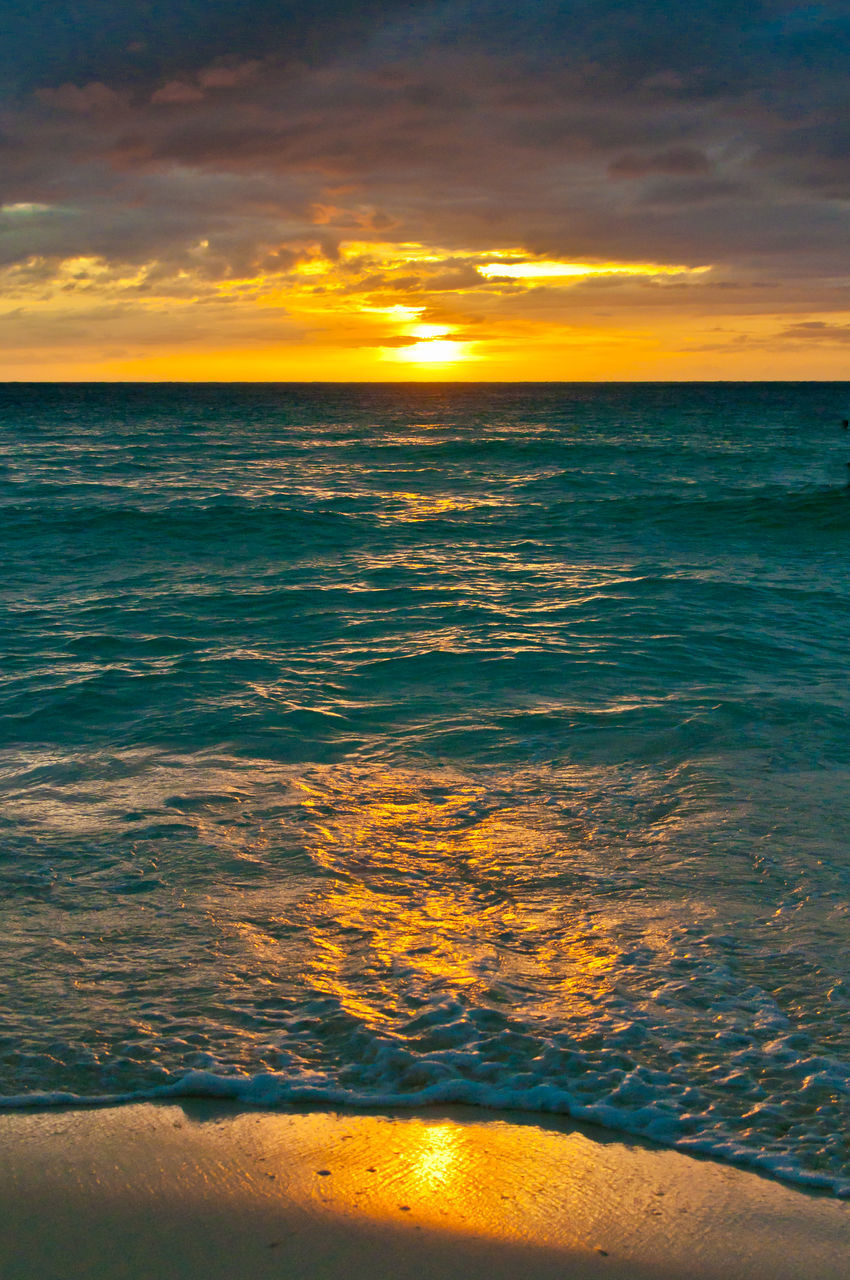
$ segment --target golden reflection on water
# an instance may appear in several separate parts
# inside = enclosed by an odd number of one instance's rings
[[[391,496],[402,505],[400,509],[389,512],[384,512],[381,518],[385,521],[411,523],[450,513],[468,511],[490,506],[505,506],[505,500],[489,502],[480,499],[466,500],[457,497],[422,494],[410,491],[396,491]]]
[[[373,1029],[386,1028],[388,1021],[414,1016],[421,1004],[455,997],[467,1005],[513,1006],[532,999],[537,1014],[553,1013],[568,1001],[571,1014],[593,1013],[614,963],[614,948],[599,930],[588,931],[587,920],[571,913],[565,896],[546,891],[541,882],[552,877],[553,865],[568,869],[576,853],[546,819],[543,808],[496,805],[483,789],[458,780],[391,770],[384,773],[329,771],[320,783],[302,781],[303,806],[313,817],[308,853],[330,879],[295,908],[288,920],[309,931],[310,947],[304,958],[305,976],[314,990],[334,998],[343,1010]]]

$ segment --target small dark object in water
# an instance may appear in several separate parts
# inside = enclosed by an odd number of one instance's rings
[[[844,430],[848,430],[850,426],[850,420],[845,418],[842,422],[842,426]]]

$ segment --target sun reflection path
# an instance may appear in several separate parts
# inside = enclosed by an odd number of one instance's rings
[[[465,499],[454,497],[424,494],[408,491],[396,491],[390,496],[403,505],[401,509],[383,513],[380,518],[385,521],[395,522],[414,522],[452,513],[469,511],[481,507],[497,505],[496,499],[488,502],[477,499]]]
[[[311,1213],[349,1215],[359,1220],[455,1234],[458,1244],[463,1237],[506,1242],[535,1238],[537,1242],[593,1248],[600,1226],[611,1212],[621,1217],[622,1146],[601,1144],[566,1126],[563,1132],[491,1119],[483,1123],[452,1115],[433,1120],[417,1117],[352,1115],[317,1112],[303,1116],[267,1116],[250,1128],[250,1148],[258,1159],[257,1185],[263,1194],[280,1193],[309,1205]],[[600,1192],[600,1183],[608,1188],[613,1205]]]
[[[313,990],[328,996],[360,1024],[385,1033],[390,1024],[407,1027],[427,1007],[458,1001],[464,1006],[508,1008],[530,1002],[539,1017],[568,1007],[573,1017],[594,1011],[614,962],[612,947],[599,933],[587,934],[587,921],[567,910],[563,898],[538,889],[571,854],[531,805],[522,811],[472,784],[403,772],[364,772],[328,771],[321,784],[302,782],[305,809],[313,815],[311,856],[331,882],[299,906],[300,922],[312,940],[305,971]],[[422,1040],[430,1047],[451,1032],[423,1025]]]
[[[438,1190],[445,1187],[450,1187],[456,1179],[456,1167],[460,1156],[458,1127],[451,1124],[432,1124],[422,1130],[420,1149],[413,1153],[412,1168],[413,1175],[416,1181],[428,1188]]]

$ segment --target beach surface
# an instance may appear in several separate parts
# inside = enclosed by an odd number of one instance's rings
[[[251,1111],[220,1103],[187,1101],[179,1105],[145,1103],[105,1109],[36,1111],[5,1114],[0,1120],[4,1158],[0,1171],[5,1230],[0,1235],[0,1273],[8,1280],[178,1280],[238,1280],[246,1276],[314,1280],[336,1277],[420,1277],[450,1280],[511,1277],[639,1280],[643,1277],[740,1280],[845,1277],[850,1240],[850,1203],[800,1191],[744,1170],[561,1122],[455,1109],[428,1115]]]

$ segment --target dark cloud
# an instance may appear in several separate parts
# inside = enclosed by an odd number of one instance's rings
[[[310,239],[332,258],[343,240],[420,241],[450,251],[523,247],[527,252],[569,258],[717,264],[719,282],[748,288],[779,283],[800,298],[850,275],[848,200],[850,11],[845,1],[727,0],[540,0],[521,7],[502,0],[375,0],[287,3],[282,0],[127,0],[33,0],[27,7],[0,0],[0,57],[9,91],[0,124],[0,203],[51,205],[53,215],[0,216],[0,258],[6,263],[89,255],[225,280],[260,270],[288,270]],[[448,290],[475,285],[475,272],[461,254],[429,277],[370,273],[371,288]]]
[[[850,344],[850,325],[842,325],[819,321],[809,321],[799,322],[787,327],[780,336],[797,341],[832,344]]]
[[[627,153],[616,158],[609,166],[609,172],[613,178],[631,179],[641,178],[653,173],[683,175],[703,174],[711,171],[712,166],[705,153],[696,147],[670,147],[660,152],[642,153]]]
[[[44,84],[102,81],[141,86],[208,63],[218,57],[250,58],[275,49],[293,60],[321,62],[352,41],[360,40],[391,16],[408,14],[428,5],[421,0],[358,0],[357,4],[339,0],[205,0],[30,0],[2,0],[0,7],[0,71],[6,84],[21,92]]]

